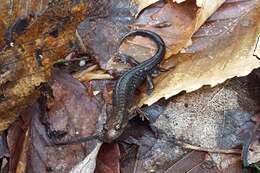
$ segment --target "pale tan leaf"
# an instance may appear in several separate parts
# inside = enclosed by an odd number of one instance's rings
[[[173,0],[173,2],[180,3],[184,2],[185,1],[187,0]]]
[[[139,13],[145,8],[155,3],[156,2],[160,1],[158,0],[132,0],[132,3],[136,5],[137,5],[138,9],[136,15],[137,17]]]
[[[103,143],[97,143],[97,144],[94,150],[81,162],[73,168],[70,172],[71,173],[94,173],[96,165],[96,160],[98,152],[102,144]]]
[[[244,76],[250,73],[254,69],[260,67],[260,61],[254,55],[257,51],[257,42],[260,31],[259,21],[260,19],[260,10],[259,1],[243,1],[235,3],[226,3],[197,33],[193,38],[194,44],[183,52],[187,53],[178,54],[175,60],[177,64],[175,68],[167,72],[160,75],[155,81],[155,91],[148,97],[144,97],[138,105],[146,104],[150,105],[152,104],[161,98],[168,98],[177,94],[183,91],[190,92],[200,88],[204,85],[214,86],[236,76]],[[168,66],[171,62],[166,62]]]
[[[224,0],[213,0],[215,1],[209,0],[197,0],[196,3],[197,6],[201,8],[198,10],[197,17],[198,15],[197,20],[197,22],[195,27],[195,31],[197,31],[199,28],[207,19],[209,17],[226,1]]]
[[[88,70],[81,72],[77,73],[74,75],[73,75],[75,79],[77,79],[82,82],[85,81],[97,80],[106,79],[112,79],[114,78],[110,75],[101,70],[93,71],[86,71]]]

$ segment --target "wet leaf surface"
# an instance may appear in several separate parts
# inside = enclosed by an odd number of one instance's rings
[[[47,105],[45,114],[48,122],[52,131],[65,131],[68,135],[76,137],[92,135],[95,132],[98,118],[101,113],[102,103],[98,102],[94,96],[90,96],[88,97],[86,92],[87,90],[80,82],[74,79],[69,75],[59,71],[55,71],[52,80],[49,82],[51,86],[52,92],[52,96],[49,97],[45,106]]]
[[[120,167],[119,162],[120,156],[120,152],[118,144],[113,143],[111,144],[106,144],[102,145],[102,146],[99,151],[99,155],[97,157],[97,166],[95,172],[96,173],[120,173]]]
[[[130,12],[129,5],[130,7],[130,0],[114,0],[112,1],[100,0],[97,2],[93,2],[100,4],[96,9],[96,15],[92,18],[86,18],[80,25],[78,29],[78,33],[82,39],[82,41],[87,47],[87,52],[98,60],[102,68],[106,70],[106,63],[117,51],[119,41],[122,36],[129,31],[128,25],[132,23],[134,18]],[[102,6],[102,8],[99,7]]]
[[[84,159],[85,156],[92,151],[96,144],[96,141],[89,142],[84,145],[80,144],[76,145],[60,146],[56,146],[52,144],[47,132],[53,132],[47,130],[46,123],[44,126],[42,111],[42,107],[46,105],[35,104],[27,114],[32,116],[32,121],[24,123],[23,128],[15,126],[15,129],[10,131],[10,139],[9,146],[11,149],[11,157],[13,161],[10,162],[12,169],[21,171],[19,172],[44,172],[48,171],[55,172],[67,172]],[[50,130],[61,131],[66,131],[67,133],[65,139],[78,138],[85,136],[91,135],[96,132],[98,118],[101,110],[99,106],[101,106],[94,97],[87,97],[85,87],[69,75],[58,71],[56,71],[50,82],[53,96],[48,98],[47,103],[48,108],[45,115],[51,128]],[[17,149],[16,146],[22,146],[24,147]],[[20,138],[18,139],[11,139],[13,138]]]

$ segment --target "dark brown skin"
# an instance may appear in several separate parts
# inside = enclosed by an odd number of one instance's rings
[[[107,126],[103,137],[103,141],[110,142],[116,139],[121,135],[128,123],[128,117],[129,111],[134,105],[134,100],[133,100],[136,89],[140,87],[144,83],[147,78],[150,79],[149,77],[157,66],[162,60],[164,56],[165,52],[165,44],[159,35],[153,32],[146,30],[135,30],[128,33],[122,40],[122,42],[125,38],[138,35],[150,38],[156,43],[158,49],[153,57],[137,65],[128,71],[124,73],[116,83],[113,90],[113,113],[110,119],[108,119]]]
[[[132,68],[128,71],[123,74],[116,83],[113,90],[113,101],[112,106],[113,110],[112,115],[108,120],[104,129],[103,133],[92,136],[86,137],[81,139],[55,143],[55,144],[60,145],[73,144],[95,139],[98,139],[104,142],[109,143],[113,141],[119,137],[123,132],[128,123],[128,115],[130,110],[135,104],[133,99],[135,92],[147,79],[149,92],[153,89],[151,78],[151,74],[156,70],[158,65],[162,60],[165,54],[165,44],[161,37],[157,34],[151,31],[145,30],[134,30],[125,35],[121,42],[127,38],[131,36],[138,36],[136,35],[143,36],[149,38],[155,42],[157,46],[157,51],[154,56],[147,60],[141,63],[135,62],[136,66]]]

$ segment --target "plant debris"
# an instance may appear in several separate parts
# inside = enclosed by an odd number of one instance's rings
[[[159,1],[155,0],[123,0],[37,1],[18,1],[1,1],[0,28],[0,115],[0,172],[10,172],[97,173],[126,173],[149,172],[168,173],[172,172],[185,173],[227,173],[259,172],[260,165],[259,114],[260,107],[259,14],[260,0],[188,0]],[[129,114],[129,121],[122,135],[109,143],[102,143],[100,137],[108,127],[107,119],[114,116],[112,109],[114,85],[124,72],[132,68],[132,64],[128,64],[124,54],[131,56],[141,63],[156,53],[156,45],[151,40],[138,36],[120,42],[124,35],[133,29],[143,29],[150,30],[161,36],[166,44],[166,55],[153,76],[155,88],[151,94],[146,94],[146,85],[137,89],[135,98],[139,111]],[[87,139],[92,139],[81,143],[68,143],[74,140]]]

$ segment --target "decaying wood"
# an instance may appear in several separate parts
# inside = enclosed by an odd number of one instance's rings
[[[84,18],[87,11],[87,4],[82,2],[73,2],[69,0],[59,1],[54,0],[54,1],[45,0],[41,1],[32,1],[18,0],[12,1],[0,0],[0,8],[1,12],[0,17],[0,130],[3,130],[7,128],[9,124],[13,122],[22,110],[35,100],[37,94],[34,89],[50,77],[52,65],[60,58],[62,58],[71,51],[71,46],[74,40],[75,32],[77,26]]]

